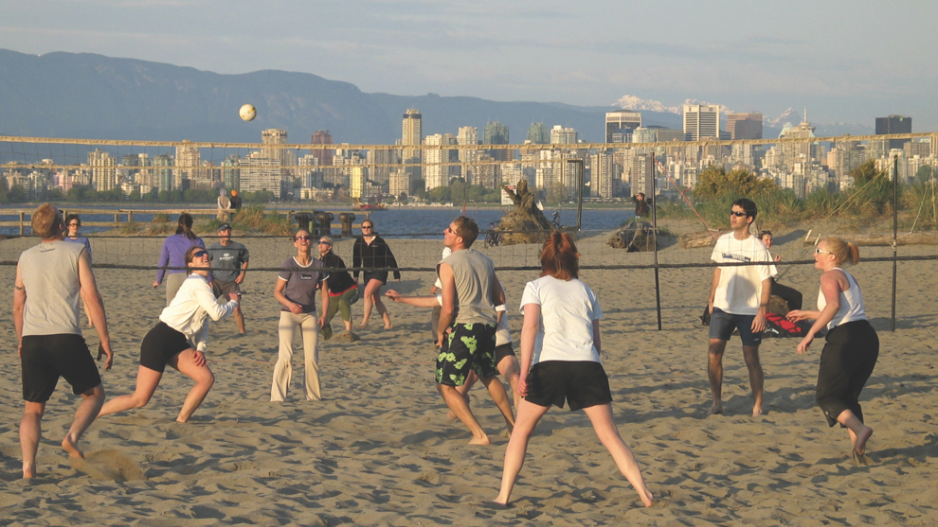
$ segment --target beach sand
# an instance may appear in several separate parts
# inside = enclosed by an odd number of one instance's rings
[[[867,421],[876,431],[867,448],[871,466],[855,466],[844,429],[828,428],[813,399],[821,340],[804,356],[795,353],[796,339],[767,339],[760,350],[766,377],[766,415],[753,419],[746,371],[737,337],[729,343],[725,359],[725,415],[705,418],[710,399],[706,370],[707,331],[697,319],[709,293],[712,268],[661,270],[663,332],[657,329],[653,270],[585,270],[580,277],[597,292],[606,315],[601,328],[617,423],[626,442],[633,448],[657,504],[646,510],[594,435],[584,413],[552,409],[538,426],[508,510],[486,505],[497,493],[506,441],[503,421],[482,387],[472,390],[472,407],[494,444],[486,447],[467,446],[471,434],[459,423],[445,420],[446,409],[432,382],[435,354],[429,339],[429,311],[388,303],[395,327],[385,332],[376,317],[356,342],[323,342],[320,360],[324,402],[305,402],[301,389],[302,356],[295,357],[293,385],[286,404],[269,403],[272,368],[276,359],[278,306],[272,296],[274,271],[250,272],[243,304],[249,333],[241,338],[232,319],[213,324],[207,356],[217,379],[212,392],[187,425],[173,422],[191,384],[187,378],[169,368],[148,407],[99,419],[82,439],[87,461],[73,465],[59,447],[78,403],[63,380],[47,406],[38,460],[39,479],[23,482],[18,432],[23,400],[10,299],[0,304],[0,340],[7,351],[0,358],[0,524],[23,525],[428,525],[932,525],[938,502],[938,425],[931,420],[938,382],[935,371],[938,263],[916,262],[899,264],[897,331],[890,333],[891,263],[861,263],[854,271],[881,342],[880,361],[861,398]],[[109,396],[131,392],[137,372],[140,340],[156,322],[164,301],[164,289],[152,290],[153,270],[99,268],[95,271],[106,306],[116,360],[103,379]],[[161,240],[95,238],[95,263],[154,266]],[[629,254],[604,247],[605,234],[597,234],[579,243],[584,265],[647,264],[650,254]],[[441,249],[439,240],[390,241],[402,267],[433,267]],[[288,240],[245,238],[255,268],[275,267],[294,253]],[[517,310],[524,284],[538,276],[537,271],[503,271],[516,347],[522,319]],[[789,271],[781,281],[804,291],[806,307],[815,305],[819,272],[804,264]],[[537,247],[485,249],[500,266],[537,266]],[[707,262],[710,249],[682,250],[671,241],[661,254],[661,262]],[[390,286],[406,294],[428,291],[434,274],[412,271]],[[786,259],[808,258],[797,233],[776,235]],[[35,238],[3,240],[0,260],[15,261],[22,249],[38,242]],[[350,240],[342,240],[335,249],[350,264]],[[2,266],[2,282],[12,285],[15,267]],[[92,350],[97,346],[96,332],[84,331]],[[360,321],[361,301],[353,308]]]

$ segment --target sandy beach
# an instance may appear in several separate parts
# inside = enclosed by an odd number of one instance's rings
[[[753,419],[747,376],[738,338],[730,340],[725,359],[725,415],[705,418],[710,399],[706,370],[707,332],[698,319],[711,285],[712,268],[661,270],[663,332],[657,329],[653,270],[584,270],[580,277],[596,291],[606,315],[601,327],[615,415],[621,434],[634,451],[657,503],[646,510],[595,436],[584,413],[553,409],[541,421],[507,510],[486,505],[497,493],[506,441],[503,421],[482,387],[472,390],[472,407],[494,445],[469,447],[470,433],[459,423],[445,420],[446,408],[432,381],[435,353],[429,338],[429,311],[389,303],[394,329],[384,331],[376,318],[353,344],[336,339],[323,343],[320,361],[324,401],[306,402],[301,391],[302,356],[295,357],[293,385],[286,404],[269,403],[271,372],[277,355],[278,305],[272,295],[276,272],[258,270],[248,274],[244,306],[248,335],[239,336],[233,319],[212,324],[208,355],[217,383],[189,424],[173,422],[191,381],[169,368],[148,407],[99,419],[82,439],[87,462],[75,467],[59,447],[78,402],[62,380],[47,407],[35,481],[22,481],[18,427],[22,412],[20,369],[11,312],[14,266],[0,266],[0,277],[11,293],[0,305],[0,341],[6,351],[0,357],[0,525],[391,525],[933,525],[938,503],[938,426],[932,418],[938,375],[935,370],[938,262],[900,263],[896,332],[890,332],[891,264],[867,262],[853,269],[881,344],[880,360],[861,398],[867,423],[876,430],[867,448],[872,466],[855,466],[845,430],[828,428],[813,398],[821,340],[804,356],[795,353],[796,339],[767,339],[760,350],[766,378],[766,415]],[[109,396],[133,391],[142,337],[156,322],[164,301],[164,289],[152,290],[153,270],[100,268],[95,271],[107,312],[116,356],[113,369],[102,376]],[[96,264],[155,266],[161,239],[92,238]],[[606,234],[596,233],[579,243],[584,265],[648,264],[653,256],[605,248]],[[275,268],[294,251],[288,239],[237,238],[251,249],[251,269]],[[401,267],[430,268],[439,259],[439,240],[392,240]],[[525,283],[537,277],[537,271],[503,271],[516,347],[521,325],[518,304]],[[788,270],[781,281],[803,291],[806,307],[816,304],[819,272],[806,264]],[[537,266],[537,246],[486,248],[499,267]],[[684,250],[672,242],[660,252],[662,263],[707,263],[711,249]],[[388,285],[406,294],[427,293],[434,274],[412,271]],[[808,258],[799,232],[775,232],[785,260]],[[31,238],[0,241],[0,261],[15,261],[22,250],[39,242]],[[351,240],[337,241],[336,252],[350,264]],[[861,249],[861,256],[890,255],[888,248]],[[906,254],[934,254],[934,248],[905,248]],[[84,331],[91,348],[96,349],[97,333]]]

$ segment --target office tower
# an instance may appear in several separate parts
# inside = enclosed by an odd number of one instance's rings
[[[160,192],[166,191],[168,192],[173,190],[173,171],[171,167],[173,166],[173,158],[168,154],[163,153],[154,157],[153,166],[161,168],[156,169],[156,181]]]
[[[423,139],[422,132],[422,116],[418,109],[409,109],[403,114],[402,129],[402,139],[401,144],[406,147],[412,145],[420,145]],[[420,149],[406,148],[402,150],[402,160],[404,164],[414,163],[417,165],[405,168],[411,175],[411,180],[421,179],[422,175],[420,164],[422,157]]]
[[[425,189],[428,190],[443,186],[448,186],[449,182],[449,172],[448,167],[442,166],[438,163],[449,162],[449,150],[445,150],[441,149],[430,149],[424,150],[423,155],[425,166],[423,172],[425,183]],[[425,136],[423,144],[431,146],[441,146],[445,144],[449,144],[448,139],[442,133]]]
[[[621,134],[630,135],[633,130],[642,126],[642,115],[638,112],[621,110],[619,111],[607,112],[605,115],[605,143],[615,143],[613,134]],[[620,142],[626,142],[623,136],[620,135]]]
[[[312,155],[318,159],[318,166],[333,165],[334,149],[320,149],[322,150],[313,149],[311,151]],[[333,139],[329,131],[320,130],[315,132],[311,135],[311,139],[310,143],[314,145],[333,145]]]
[[[638,127],[633,132],[632,139],[632,143],[651,143],[656,142],[656,131],[652,129],[648,129],[643,127]]]
[[[880,117],[875,119],[875,135],[912,133],[912,118],[910,117],[895,115],[891,115],[887,117]],[[902,149],[906,143],[910,141],[909,139],[890,139],[888,143],[883,145],[883,150],[886,151],[893,149]]]
[[[505,145],[509,144],[509,131],[508,127],[496,121],[489,121],[484,129],[483,145]],[[493,149],[488,151],[489,155],[496,161],[507,161],[509,158],[509,151],[506,149]]]
[[[643,193],[647,196],[652,196],[654,191],[655,165],[655,159],[654,154],[641,154],[633,156],[631,169],[629,178],[631,189],[631,194]]]
[[[758,139],[762,139],[763,123],[763,115],[760,113],[727,113],[727,131],[730,135],[730,139],[735,140]]]
[[[379,150],[376,149],[368,151],[367,157],[369,164],[374,165],[371,169],[371,180],[383,186],[389,182],[391,172],[399,167],[391,166],[401,164],[400,151],[391,149],[387,150]]]
[[[389,175],[389,193],[399,199],[402,194],[410,195],[411,191],[411,181],[410,174],[402,169],[394,169]]]
[[[272,160],[277,165],[284,167],[287,165],[286,159],[288,154],[284,148],[278,148],[273,145],[282,145],[287,143],[287,131],[280,129],[268,129],[262,131],[262,155],[267,158]]]
[[[683,107],[683,127],[686,140],[691,141],[695,141],[710,138],[719,139],[719,106],[713,105],[685,104]]]
[[[527,140],[534,144],[549,144],[550,138],[548,130],[543,122],[534,122],[529,128],[527,136]]]
[[[590,156],[590,186],[591,196],[598,197],[605,199],[610,199],[614,196],[616,184],[615,183],[620,177],[618,170],[619,166],[614,161],[614,155],[609,153],[599,152]]]
[[[566,127],[566,128],[560,125],[555,125],[550,131],[550,144],[577,144],[578,133],[574,128]]]
[[[240,165],[240,158],[237,154],[233,154],[226,157],[222,162],[222,179],[224,186],[227,190],[235,190],[240,191],[240,169],[238,168]]]
[[[184,145],[176,146],[176,151],[175,162],[176,168],[174,176],[174,187],[179,189],[188,188],[188,184],[182,182],[198,179],[200,174],[199,166],[200,162],[200,153],[198,148],[191,145],[190,141],[183,140]]]
[[[87,157],[88,164],[91,168],[92,178],[92,183],[95,189],[100,192],[108,191],[118,186],[117,178],[116,159],[111,156],[108,152],[100,150],[96,148],[93,152],[88,152]]]
[[[659,127],[649,127],[649,130],[653,130],[655,133],[655,142],[676,142],[685,140],[685,136],[683,130],[676,130]]]

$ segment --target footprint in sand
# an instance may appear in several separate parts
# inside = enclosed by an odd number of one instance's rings
[[[69,459],[73,468],[90,476],[95,479],[108,480],[119,482],[138,480],[144,480],[144,473],[133,461],[114,450],[103,450],[84,455],[85,459],[70,457]]]

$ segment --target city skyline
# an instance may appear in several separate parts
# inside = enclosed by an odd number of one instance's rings
[[[628,94],[678,107],[688,99],[718,103],[741,113],[755,109],[767,116],[777,116],[789,108],[811,107],[815,122],[866,122],[869,115],[915,115],[920,129],[938,130],[938,111],[933,86],[938,76],[916,50],[934,49],[938,36],[929,28],[938,6],[928,3],[829,2],[820,4],[800,1],[772,5],[728,0],[715,5],[642,3],[625,7],[601,1],[578,5],[548,0],[536,6],[496,4],[487,0],[470,4],[353,1],[341,4],[271,4],[259,18],[249,2],[190,2],[185,0],[144,2],[51,0],[40,5],[0,0],[4,19],[0,24],[0,47],[38,55],[56,51],[88,52],[177,64],[223,73],[243,73],[268,69],[305,72],[352,83],[369,93],[466,95],[498,101],[530,100],[588,106],[608,106]],[[305,18],[328,21],[311,33],[292,21]],[[143,19],[164,20],[163,25],[140,27]]]

